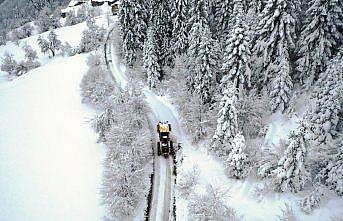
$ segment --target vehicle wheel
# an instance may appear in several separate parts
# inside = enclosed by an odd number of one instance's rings
[[[160,142],[157,142],[157,153],[159,157],[161,154],[160,146]]]

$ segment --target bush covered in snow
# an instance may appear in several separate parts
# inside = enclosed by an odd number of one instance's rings
[[[17,63],[14,58],[13,54],[11,54],[8,52],[7,51],[2,59],[1,70],[2,71],[6,72],[10,75],[12,75],[16,74],[16,71]]]
[[[204,193],[195,194],[191,195],[190,201],[188,207],[188,220],[206,221],[210,220],[223,221],[237,221],[241,219],[232,208],[228,207],[226,203],[226,192],[220,188],[210,185],[206,187],[206,192]]]
[[[53,31],[52,30],[49,34],[47,39],[45,39],[41,36],[39,36],[38,41],[38,45],[40,46],[42,54],[43,53],[51,53],[52,58],[53,57],[55,56],[57,51],[61,49],[62,44],[60,40],[57,37],[56,33]]]
[[[177,185],[179,192],[183,195],[181,196],[187,197],[192,191],[194,186],[197,185],[200,173],[200,171],[199,169],[195,164],[192,169],[188,171],[181,171],[178,175]]]
[[[281,209],[282,214],[277,216],[279,217],[276,219],[279,221],[299,221],[296,217],[296,216],[293,210],[292,205],[288,204],[284,204],[286,205],[282,208]]]
[[[79,46],[80,52],[80,53],[89,52],[94,50],[101,46],[104,43],[105,39],[106,30],[103,28],[99,26],[97,26],[93,20],[88,20],[87,23],[87,29],[83,31],[81,41]]]
[[[301,210],[308,214],[312,213],[312,212],[315,208],[319,207],[319,204],[323,196],[324,195],[323,190],[321,187],[317,187],[308,195],[302,199],[299,203]]]
[[[98,108],[103,108],[107,101],[109,97],[113,94],[114,90],[114,84],[110,83],[108,70],[100,62],[95,66],[91,66],[82,80],[80,85],[81,89],[81,94],[83,98],[83,102],[90,104]],[[93,63],[98,61],[92,54],[88,59],[88,65]]]

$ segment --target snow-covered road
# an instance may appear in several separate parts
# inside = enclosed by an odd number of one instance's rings
[[[171,220],[172,212],[172,196],[171,187],[173,182],[172,177],[173,162],[171,156],[167,159],[161,156],[157,156],[157,152],[155,150],[155,169],[154,184],[152,204],[152,208],[150,212],[150,220],[154,220],[158,221],[165,220]],[[181,133],[177,116],[175,114],[165,102],[162,97],[158,96],[148,88],[146,86],[143,90],[146,100],[152,111],[151,124],[156,126],[159,121],[169,121],[172,125],[173,134],[180,135]],[[112,58],[109,62],[109,67],[116,81],[121,87],[125,87],[128,83],[127,75],[125,77],[125,67],[120,62],[117,57],[113,42],[108,42],[107,47],[107,57]]]
[[[26,74],[10,82],[0,82],[0,221],[93,221],[100,220],[103,215],[99,193],[102,174],[102,160],[104,156],[104,148],[96,142],[97,136],[89,126],[88,120],[93,117],[94,112],[82,104],[79,88],[80,81],[87,69],[86,61],[87,54],[65,58],[61,57],[55,58],[45,65]]]

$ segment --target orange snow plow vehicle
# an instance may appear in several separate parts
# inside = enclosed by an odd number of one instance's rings
[[[159,122],[157,125],[157,131],[159,135],[159,140],[157,143],[157,151],[158,156],[162,155],[166,158],[168,158],[169,155],[173,154],[173,143],[170,138],[171,126],[171,124],[167,122]]]

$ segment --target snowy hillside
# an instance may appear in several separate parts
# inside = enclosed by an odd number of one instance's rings
[[[1,105],[0,116],[0,153],[0,172],[2,179],[0,186],[0,220],[8,221],[27,220],[43,221],[66,220],[75,221],[80,220],[100,220],[105,214],[101,202],[100,190],[105,150],[102,144],[97,144],[97,136],[90,127],[89,122],[94,116],[95,112],[81,102],[80,87],[80,82],[87,69],[86,59],[88,55],[84,54],[67,57],[58,56],[52,59],[45,54],[41,53],[37,41],[37,35],[19,41],[19,46],[10,42],[0,48],[1,58],[6,51],[13,53],[18,61],[24,58],[24,52],[20,46],[28,44],[38,52],[38,60],[43,65],[18,78],[7,81],[7,73],[1,72],[0,91],[0,101]],[[62,42],[67,42],[74,47],[80,43],[83,31],[86,27],[86,22],[72,26],[64,27],[55,30],[58,37]],[[99,24],[107,22],[98,18]],[[48,32],[41,35],[47,36]]]

